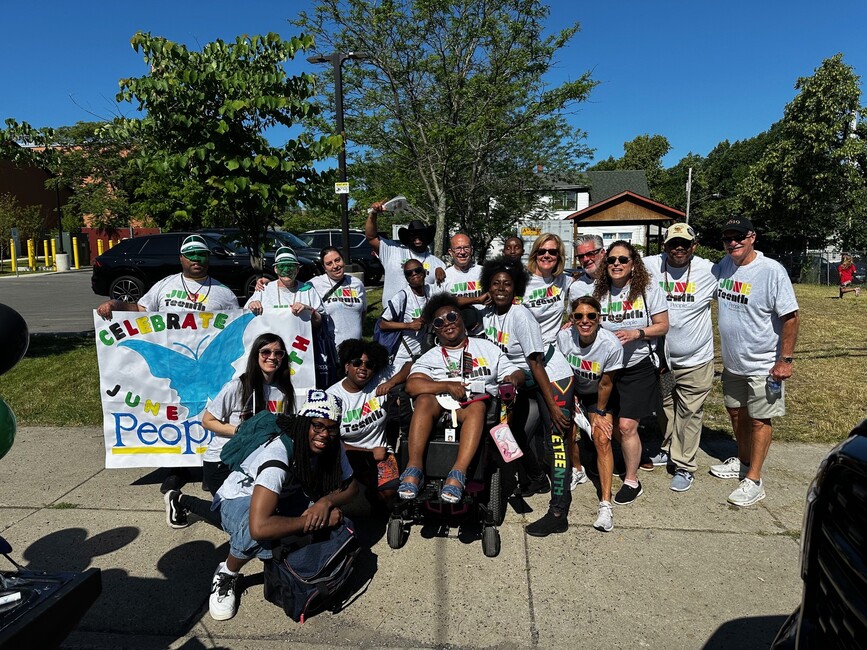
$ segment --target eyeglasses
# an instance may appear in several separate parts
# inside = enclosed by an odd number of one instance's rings
[[[369,360],[364,360],[360,358],[356,358],[349,361],[350,365],[356,368],[358,368],[364,365],[364,367],[371,370],[375,368],[376,364]]]
[[[547,254],[547,255],[555,257],[559,256],[559,250],[556,248],[541,248],[537,250],[537,257]]]
[[[191,252],[183,255],[190,261],[197,263],[206,263],[209,259],[209,254],[206,252]]]
[[[311,426],[314,432],[317,433],[327,432],[331,437],[335,437],[339,434],[340,424],[327,425],[320,421],[312,420],[311,422]]]
[[[600,253],[604,249],[600,248],[584,253],[578,253],[577,256],[579,260],[588,257],[594,257]]]
[[[471,246],[457,246],[459,247],[454,247],[450,249],[454,251],[457,252],[467,252],[471,250]]]
[[[298,271],[299,266],[294,264],[279,264],[275,266],[278,274],[283,275],[292,275]]]
[[[620,255],[622,256],[611,256],[607,257],[607,264],[612,265],[618,262],[622,265],[629,263],[632,261],[630,257]]]
[[[723,235],[720,240],[724,243],[732,242],[740,243],[750,236],[749,234],[738,234],[729,236]]]
[[[445,314],[441,317],[436,317],[433,321],[433,327],[436,329],[441,329],[447,324],[452,324],[457,321],[459,316],[458,312],[454,311],[450,311]]]
[[[404,272],[405,277],[409,278],[415,275],[424,275],[426,271],[423,267],[415,267],[417,268],[405,269]]]
[[[579,322],[583,320],[596,321],[598,317],[598,313],[594,312],[588,313],[584,313],[576,312],[572,314],[572,319],[577,322]]]
[[[278,350],[260,349],[259,352],[260,357],[264,359],[271,357],[281,360],[285,357],[286,353],[284,350]]]

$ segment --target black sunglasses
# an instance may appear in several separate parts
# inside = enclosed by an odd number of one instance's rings
[[[376,364],[369,360],[363,360],[360,358],[356,358],[349,361],[353,367],[358,368],[364,365],[364,367],[371,370],[375,368]]]
[[[743,242],[743,241],[750,236],[747,234],[738,234],[734,235],[726,236],[724,234],[721,238],[721,242],[726,243],[733,241],[739,243]]]
[[[584,253],[578,253],[577,255],[578,259],[582,259],[586,257],[593,257],[600,253],[603,249],[601,248],[597,248],[597,249]]]
[[[446,324],[452,324],[457,321],[459,316],[458,312],[454,311],[449,311],[441,317],[436,317],[433,321],[433,326],[435,329],[439,329],[443,328]]]
[[[632,261],[630,257],[621,255],[622,256],[611,256],[607,257],[607,264],[612,265],[618,262],[622,265],[624,265]]]
[[[559,250],[556,248],[541,248],[537,250],[537,257],[546,254],[552,256],[559,256]]]
[[[422,267],[416,267],[409,269],[405,269],[404,272],[405,277],[409,278],[417,274],[424,274],[426,270]]]
[[[596,321],[599,315],[595,312],[587,313],[582,313],[576,312],[571,315],[574,321],[580,321],[585,319],[592,321]]]

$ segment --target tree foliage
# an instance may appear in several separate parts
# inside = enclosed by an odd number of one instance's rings
[[[44,222],[40,206],[25,206],[20,204],[15,197],[9,194],[2,194],[0,198],[0,233],[4,234],[0,242],[0,249],[5,254],[9,254],[9,236],[12,228],[17,228],[19,233],[19,242],[25,242],[29,239],[39,239],[43,232]],[[18,254],[23,253],[19,249]]]
[[[478,248],[509,229],[534,203],[534,171],[538,163],[551,171],[579,168],[588,152],[582,141],[585,134],[568,126],[565,112],[586,98],[594,84],[587,72],[555,88],[548,87],[543,78],[556,62],[555,57],[579,30],[576,24],[546,36],[545,23],[550,11],[537,0],[390,0],[376,4],[358,0],[319,0],[311,13],[301,13],[295,24],[315,36],[319,50],[367,53],[367,61],[346,65],[344,89],[347,134],[358,146],[352,170],[363,179],[363,187],[352,195],[358,201],[405,194],[413,205],[433,216],[437,227],[436,249],[440,252],[445,233],[454,226],[467,230]]]
[[[118,119],[112,132],[141,144],[135,161],[145,178],[136,195],[141,209],[162,225],[172,227],[237,226],[254,251],[260,250],[260,243],[269,225],[278,223],[286,210],[300,202],[316,203],[322,193],[325,175],[313,168],[316,161],[335,155],[341,143],[341,135],[315,137],[304,131],[277,147],[270,144],[265,131],[277,126],[290,128],[305,124],[318,112],[311,100],[315,92],[313,75],[287,76],[282,63],[313,45],[312,37],[302,36],[284,40],[277,35],[239,37],[229,43],[217,39],[197,51],[141,31],[132,38],[132,47],[142,54],[150,72],[145,76],[121,80],[118,101],[131,102],[143,113],[141,119]],[[254,263],[261,264],[261,259],[254,255]]]
[[[632,140],[624,143],[624,155],[617,160],[612,156],[593,165],[590,169],[596,171],[631,170],[644,170],[646,175],[651,198],[658,201],[665,202],[665,192],[663,187],[667,180],[662,158],[671,151],[671,144],[665,136],[657,134],[652,135],[644,134],[638,136]]]

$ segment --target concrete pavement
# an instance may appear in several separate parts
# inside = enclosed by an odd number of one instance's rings
[[[46,570],[102,569],[103,593],[66,642],[69,648],[263,648],[292,647],[445,648],[702,648],[765,648],[799,600],[798,545],[806,489],[829,445],[774,443],[766,465],[767,499],[752,508],[738,509],[724,503],[737,481],[720,481],[707,474],[707,466],[732,454],[733,441],[715,436],[703,441],[698,478],[690,492],[671,493],[664,468],[640,475],[646,492],[634,505],[614,508],[615,530],[605,535],[592,529],[597,499],[592,483],[576,489],[567,533],[540,539],[526,536],[522,527],[546,511],[546,494],[528,500],[535,512],[523,516],[510,509],[501,531],[503,548],[498,558],[486,558],[473,534],[413,528],[404,548],[392,551],[386,543],[384,522],[358,515],[355,522],[371,550],[361,555],[357,595],[342,612],[319,614],[300,627],[263,599],[259,566],[251,562],[238,615],[230,621],[216,623],[207,615],[207,597],[213,569],[227,553],[226,534],[201,522],[179,531],[167,528],[157,473],[146,470],[104,470],[102,432],[96,428],[22,428],[10,453],[0,463],[0,530],[13,546],[13,558],[32,568]],[[190,494],[200,494],[199,486],[190,486]]]

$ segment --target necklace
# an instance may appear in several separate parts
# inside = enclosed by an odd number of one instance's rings
[[[276,289],[278,304],[279,308],[283,306],[282,301],[281,294],[284,289],[282,284],[278,279],[278,283]],[[293,288],[285,288],[285,290],[289,292],[294,294]]]
[[[205,286],[205,282],[200,282],[196,293],[192,293],[187,285],[183,274],[181,274],[181,279],[183,287],[187,295],[188,301],[195,303],[200,302],[196,300],[203,286]],[[202,299],[201,303],[205,303],[209,295],[212,285],[209,281],[208,283],[208,288]],[[208,281],[207,275],[204,281]]]
[[[664,276],[665,288],[668,300],[672,300],[672,294],[670,286],[668,276],[668,264],[667,259],[664,262]],[[691,258],[688,265],[687,273],[686,282],[684,286],[684,290],[682,294],[686,294],[689,283],[690,276],[691,272]]]
[[[606,309],[606,313],[608,317],[608,320],[616,323],[620,323],[624,321],[625,315],[622,311],[613,316],[611,314],[611,306],[612,298],[611,289],[609,289],[608,294]],[[621,293],[626,290],[629,285],[628,283],[621,289]],[[620,304],[623,304],[622,298]]]
[[[458,349],[461,354],[461,360],[460,364],[456,361],[452,359],[446,347],[441,345],[441,350],[446,370],[447,378],[451,379],[460,377],[463,378],[467,375],[467,367],[472,368],[472,358],[468,351],[469,338],[466,338]]]

